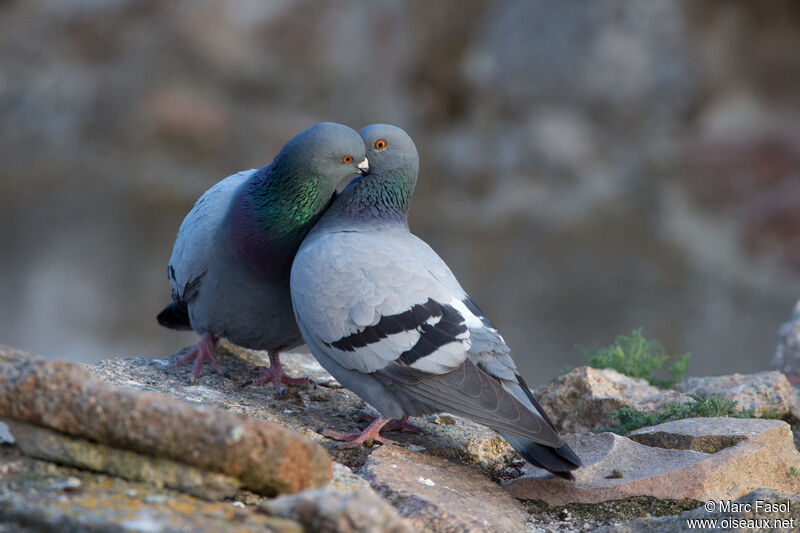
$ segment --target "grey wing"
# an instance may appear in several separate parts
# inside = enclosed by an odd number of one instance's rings
[[[535,398],[523,378],[518,372],[510,350],[502,336],[488,317],[477,304],[469,296],[465,296],[464,303],[469,313],[470,336],[472,340],[472,344],[468,354],[469,360],[482,370],[494,378],[502,388],[530,411],[546,422],[540,430],[540,435],[549,435],[546,443],[541,438],[531,439],[538,442],[555,446],[559,446],[563,443],[548,415]],[[498,431],[504,431],[498,427]]]
[[[503,338],[479,307],[468,295],[464,294],[462,300],[456,306],[462,322],[467,328],[470,342],[466,360],[452,371],[444,374],[421,376],[412,370],[396,365],[388,366],[375,374],[388,377],[385,384],[389,388],[401,386],[441,410],[467,418],[492,428],[506,435],[512,435],[553,447],[562,447],[563,441],[546,413],[533,396],[525,381],[518,373],[510,351]]]
[[[222,180],[206,191],[198,200],[184,219],[179,229],[168,267],[168,277],[172,287],[173,301],[187,304],[196,294],[214,256],[215,250],[215,237],[218,229],[224,219],[233,196],[238,186],[248,178],[256,170],[240,171]]]
[[[348,369],[368,374],[383,383],[384,388],[406,405],[427,405],[429,411],[447,411],[497,429],[550,446],[559,446],[564,443],[547,420],[527,398],[516,382],[516,371],[508,349],[498,332],[486,325],[487,320],[470,309],[474,304],[464,292],[447,266],[424,242],[405,232],[399,234],[344,232],[314,235],[303,244],[294,261],[291,278],[291,289],[296,319],[309,346]]]
[[[469,296],[465,295],[463,302],[468,311],[468,322],[470,329],[470,336],[473,341],[469,353],[469,358],[479,367],[498,379],[505,381],[516,382],[518,373],[510,351],[502,336],[480,308]]]

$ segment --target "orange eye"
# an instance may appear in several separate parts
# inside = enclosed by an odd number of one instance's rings
[[[380,139],[376,141],[374,145],[376,149],[380,150],[386,147],[387,146],[387,142],[385,140],[381,139]]]
[[[346,164],[351,162],[353,161],[353,157],[348,155],[342,158],[342,162]]]

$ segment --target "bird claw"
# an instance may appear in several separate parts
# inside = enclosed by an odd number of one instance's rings
[[[368,445],[375,441],[384,444],[392,444],[391,440],[380,435],[380,430],[389,422],[388,418],[376,417],[364,430],[359,433],[343,433],[328,429],[325,429],[321,435],[340,441],[336,446],[339,449],[359,448],[362,444]]]
[[[308,386],[310,382],[309,378],[291,378],[284,372],[276,357],[271,356],[271,366],[267,367],[263,366],[259,367],[260,377],[252,380],[252,385],[261,386],[271,383],[281,399],[285,395],[287,388],[283,384],[291,386]]]
[[[406,431],[417,434],[422,433],[422,429],[408,421],[408,416],[405,416],[400,419],[392,419],[383,426],[383,431]],[[364,421],[373,422],[379,418],[368,413],[362,412],[359,415],[360,420]]]
[[[206,333],[190,351],[176,361],[176,366],[182,366],[193,362],[192,370],[189,377],[189,383],[194,384],[199,376],[204,362],[208,362],[219,374],[224,375],[224,370],[221,364],[217,360],[214,354],[214,350],[217,340],[213,334]]]

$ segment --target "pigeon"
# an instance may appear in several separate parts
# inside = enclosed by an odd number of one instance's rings
[[[271,381],[281,396],[286,390],[281,384],[300,385],[309,383],[307,378],[291,379],[284,373],[279,360],[280,352],[304,344],[293,315],[289,290],[289,277],[292,260],[303,239],[331,202],[337,185],[343,180],[369,171],[363,141],[355,130],[340,124],[322,122],[293,137],[267,166],[234,174],[217,183],[202,195],[181,224],[168,266],[168,277],[172,287],[172,301],[156,318],[161,325],[173,329],[193,329],[202,338],[177,364],[194,363],[189,380],[196,381],[205,360],[221,374],[223,369],[213,354],[218,339],[224,337],[234,344],[247,348],[268,351],[271,367],[254,383],[262,384]]]
[[[407,424],[408,417],[445,412],[475,421],[499,432],[520,455],[534,465],[568,479],[582,462],[564,441],[516,369],[511,353],[502,336],[474,301],[466,293],[444,261],[427,244],[409,231],[407,215],[420,163],[414,143],[402,129],[384,124],[374,124],[361,129],[372,171],[350,182],[304,240],[293,262],[290,285],[295,316],[305,341],[320,364],[337,380],[381,413],[362,433],[348,434],[327,430],[322,434],[343,441],[338,447],[354,447],[374,441],[389,442],[378,433],[394,418],[393,424]]]

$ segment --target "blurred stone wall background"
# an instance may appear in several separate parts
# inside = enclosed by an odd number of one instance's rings
[[[410,223],[447,260],[464,285],[505,334],[528,381],[539,383],[580,360],[575,343],[594,349],[639,326],[673,352],[693,351],[692,374],[765,369],[773,352],[776,333],[800,292],[800,2],[466,0],[449,2],[254,0],[3,0],[0,7],[0,341],[49,356],[89,361],[111,356],[168,354],[194,341],[194,336],[160,329],[153,318],[170,296],[165,270],[178,225],[195,200],[209,186],[234,171],[265,165],[288,138],[319,120],[339,121],[357,128],[372,122],[390,122],[405,128],[417,142],[423,162]]]

